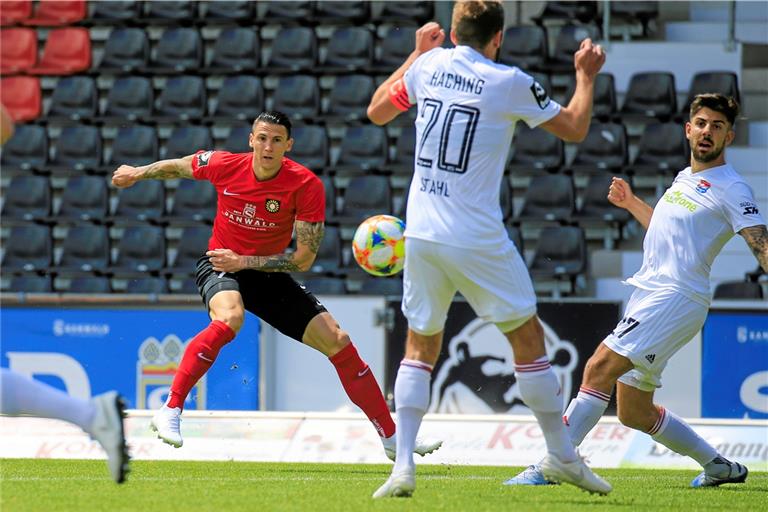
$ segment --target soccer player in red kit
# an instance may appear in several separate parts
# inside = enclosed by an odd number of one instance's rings
[[[323,353],[335,367],[347,395],[367,416],[381,437],[387,456],[395,460],[395,426],[377,382],[346,333],[312,293],[293,279],[289,272],[308,270],[313,263],[324,233],[325,194],[322,182],[309,169],[283,156],[292,148],[291,123],[284,113],[269,111],[259,115],[254,122],[248,143],[254,152],[234,154],[224,151],[200,151],[187,157],[160,161],[141,167],[122,165],[113,174],[112,183],[119,188],[129,187],[139,180],[185,178],[209,180],[217,189],[218,206],[207,253],[197,261],[196,278],[198,289],[209,311],[211,323],[194,337],[187,347],[173,381],[167,401],[151,420],[151,426],[163,441],[177,448],[183,444],[179,426],[182,409],[188,393],[214,362],[220,350],[236,336],[244,321],[245,311],[251,312],[283,333]],[[424,455],[438,449],[441,442],[416,445],[415,452]],[[297,250],[286,252],[295,229]]]

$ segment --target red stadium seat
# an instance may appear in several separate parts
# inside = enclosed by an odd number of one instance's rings
[[[24,25],[35,26],[58,26],[71,25],[84,19],[87,13],[87,5],[85,0],[40,0],[32,17],[24,21]]]
[[[13,25],[22,22],[31,16],[32,12],[32,0],[2,0],[2,7],[0,10],[0,25],[4,26]]]
[[[45,75],[68,75],[89,69],[91,65],[91,44],[89,31],[84,28],[61,28],[50,31],[39,64],[28,71],[32,74]]]
[[[36,119],[41,113],[41,89],[39,79],[35,77],[23,76],[15,76],[0,79],[0,91],[2,91],[2,102],[15,122],[24,122]]]
[[[5,75],[10,74],[21,73],[34,66],[37,61],[37,50],[38,48],[36,31],[28,28],[7,28],[0,31],[0,73]]]

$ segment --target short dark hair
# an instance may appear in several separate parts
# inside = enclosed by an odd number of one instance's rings
[[[253,123],[252,128],[254,128],[258,122],[262,122],[270,124],[283,125],[287,131],[287,138],[291,138],[291,131],[292,125],[290,119],[285,113],[277,111],[264,111],[257,116]]]
[[[503,5],[500,1],[482,0],[463,0],[455,3],[452,15],[452,28],[459,44],[470,46],[477,49],[481,49],[487,45],[496,34],[504,28],[504,14]]]
[[[740,107],[737,101],[732,97],[716,93],[705,93],[696,95],[690,106],[689,118],[693,119],[696,113],[703,108],[708,108],[712,110],[724,114],[731,126],[734,125],[740,111]]]

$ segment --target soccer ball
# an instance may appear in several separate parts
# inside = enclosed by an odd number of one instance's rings
[[[404,237],[405,223],[399,218],[388,215],[377,215],[364,220],[357,229],[352,242],[353,254],[356,261],[366,272],[376,276],[391,276],[401,271],[404,264],[405,241]]]

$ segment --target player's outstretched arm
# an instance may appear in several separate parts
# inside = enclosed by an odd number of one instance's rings
[[[154,179],[193,178],[192,167],[192,162],[193,154],[182,158],[158,161],[144,166],[136,167],[126,165],[122,165],[113,173],[112,184],[119,188],[126,188],[131,186],[140,180],[149,179]]]
[[[607,197],[610,202],[616,206],[628,210],[643,227],[647,230],[653,213],[653,208],[641,199],[634,195],[630,186],[626,181],[620,178],[613,177]]]
[[[765,225],[758,225],[744,228],[738,232],[746,241],[759,263],[764,272],[768,273],[768,230]]]
[[[314,222],[296,221],[295,226],[297,246],[296,252],[265,256],[241,256],[228,249],[215,249],[206,253],[212,263],[214,272],[235,272],[245,269],[250,269],[268,272],[303,272],[309,270],[314,262],[324,234],[324,222]]]
[[[403,110],[397,107],[391,100],[391,91],[397,93],[397,86],[404,86],[398,82],[416,59],[422,54],[442,45],[445,38],[445,31],[435,22],[428,22],[416,31],[415,40],[415,49],[401,66],[384,82],[378,87],[374,94],[367,110],[368,117],[374,124],[383,125],[389,122],[399,115]]]
[[[574,61],[576,80],[576,88],[574,94],[567,107],[562,108],[558,114],[547,122],[541,124],[541,127],[567,142],[582,142],[588,133],[591,120],[595,78],[604,64],[606,57],[601,45],[593,45],[590,38],[583,40],[578,51],[574,54]]]

